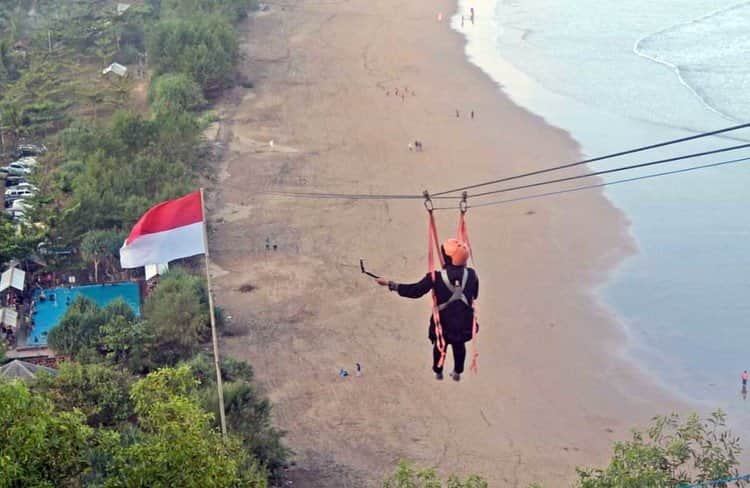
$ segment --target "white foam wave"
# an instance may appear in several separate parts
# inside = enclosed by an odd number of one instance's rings
[[[643,36],[634,43],[633,52],[640,57],[665,66],[673,70],[680,83],[687,89],[709,110],[731,121],[738,122],[744,122],[748,117],[739,118],[715,106],[711,101],[706,93],[713,88],[706,85],[702,87],[689,81],[684,74],[690,70],[690,65],[681,65],[676,61],[670,60],[670,56],[678,58],[686,53],[671,52],[667,49],[660,53],[658,49],[660,42],[668,36],[678,34],[687,27],[700,25],[727,14],[750,6],[750,0],[713,11],[691,20],[672,25],[666,28]],[[712,73],[721,73],[721,66],[716,64],[717,60],[714,56],[714,66],[701,65],[696,72]],[[734,90],[724,84],[720,88],[724,93],[728,93],[730,97],[741,90]],[[717,45],[716,50],[726,47],[715,39],[711,39]],[[736,84],[742,85],[750,83],[746,78]],[[730,71],[735,67],[735,73],[739,74],[738,66],[730,66]],[[704,28],[700,34],[704,34],[711,28]],[[715,22],[715,28],[719,26],[721,22]],[[722,95],[716,94],[717,98]],[[738,37],[731,40],[740,39]]]

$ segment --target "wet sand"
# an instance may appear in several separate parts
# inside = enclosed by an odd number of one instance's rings
[[[456,7],[450,0],[408,3],[392,0],[289,1],[276,3],[244,24],[242,76],[254,86],[233,91],[219,135],[226,143],[226,155],[208,201],[217,301],[230,317],[222,353],[248,360],[275,404],[275,417],[298,456],[289,478],[304,487],[374,486],[399,458],[407,458],[449,472],[482,474],[494,486],[524,486],[533,480],[560,487],[573,477],[575,465],[605,462],[611,441],[627,437],[629,428],[680,406],[620,356],[627,337],[592,292],[622,258],[635,251],[623,215],[598,192],[580,192],[566,196],[470,210],[467,217],[480,280],[481,323],[479,376],[467,374],[460,383],[434,381],[431,372],[431,347],[426,337],[430,297],[415,301],[398,298],[359,273],[360,257],[374,271],[400,282],[416,281],[426,272],[426,213],[420,200],[386,201],[291,199],[262,193],[269,190],[418,194],[425,188],[434,192],[577,159],[580,151],[570,136],[511,103],[498,87],[463,58],[463,39],[449,28],[447,19]],[[442,238],[454,234],[458,211],[437,213]],[[353,372],[355,362],[363,364],[363,377],[338,377],[340,366]],[[409,142],[422,140],[424,152],[408,151]]]

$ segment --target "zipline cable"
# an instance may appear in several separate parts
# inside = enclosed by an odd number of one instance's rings
[[[652,166],[677,161],[714,154],[742,149],[750,147],[750,143],[733,146],[669,158],[626,166],[584,174],[561,178],[523,185],[495,190],[469,195],[470,198],[475,198],[517,190],[543,186],[551,184],[569,181],[596,176]]]
[[[599,161],[671,145],[716,135],[741,129],[750,127],[750,123],[747,123],[713,131],[675,139],[640,147],[583,160],[575,162],[529,172],[521,174],[475,184],[443,191],[432,194],[433,198],[448,194],[477,188],[490,185],[514,180],[526,177],[537,175]]]
[[[399,200],[414,199],[421,200],[424,198],[422,194],[417,195],[397,194],[359,194],[353,193],[349,194],[345,193],[301,192],[269,191],[260,193],[266,194],[299,198],[324,199],[338,199],[361,200]],[[460,196],[442,196],[436,198],[445,200],[452,199],[457,200],[463,198]]]
[[[750,157],[736,159],[676,170],[630,178],[608,182],[583,186],[562,190],[543,193],[508,199],[499,200],[470,205],[466,208],[472,208],[492,206],[527,200],[570,193],[624,183],[689,172],[698,170],[743,162],[750,161]],[[449,210],[455,210],[455,207],[435,207],[434,211]]]

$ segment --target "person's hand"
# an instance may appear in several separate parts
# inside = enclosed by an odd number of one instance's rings
[[[380,277],[382,278],[377,278],[376,281],[379,285],[384,286],[388,286],[389,282],[390,281],[386,278],[384,278]]]

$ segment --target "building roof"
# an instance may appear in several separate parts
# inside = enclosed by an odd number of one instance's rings
[[[18,313],[14,309],[10,308],[0,308],[0,325],[10,326],[14,329],[18,327]]]
[[[118,63],[113,63],[106,68],[102,72],[103,75],[106,75],[111,72],[121,77],[125,76],[127,74],[128,68]]]
[[[53,376],[57,374],[57,370],[47,367],[34,364],[29,362],[18,360],[14,360],[0,367],[0,379],[20,379],[24,381],[29,381],[35,378],[40,371],[43,371]]]
[[[145,277],[147,281],[154,277],[154,276],[161,275],[167,272],[169,268],[168,263],[164,263],[162,264],[149,264],[145,265]]]
[[[20,291],[24,291],[25,277],[25,272],[13,266],[0,275],[0,293],[12,287]]]

